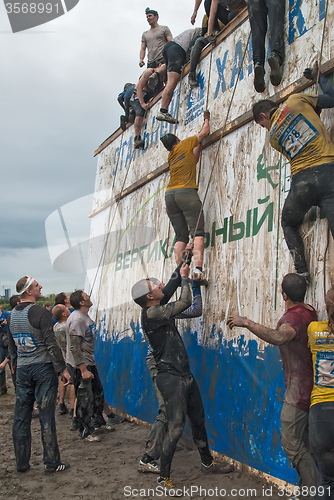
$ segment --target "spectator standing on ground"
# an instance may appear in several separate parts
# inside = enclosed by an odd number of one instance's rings
[[[99,429],[108,431],[115,430],[113,425],[107,424],[102,414],[104,406],[104,396],[103,387],[99,377],[94,355],[95,345],[95,322],[89,317],[88,312],[92,304],[90,296],[81,290],[77,290],[70,296],[70,301],[74,311],[67,320],[66,327],[66,333],[67,351],[66,360],[69,365],[70,373],[72,379],[74,383],[77,401],[76,408],[76,416],[79,427],[79,436],[87,441],[94,442],[100,441],[100,438],[93,432]]]
[[[30,469],[31,439],[31,422],[34,400],[38,403],[45,472],[60,472],[66,470],[70,466],[61,462],[56,433],[55,412],[59,373],[69,382],[70,377],[66,368],[62,353],[53,333],[52,315],[45,309],[35,304],[41,296],[41,287],[33,277],[25,276],[18,281],[16,285],[17,292],[21,297],[21,302],[12,310],[9,320],[9,331],[17,347],[16,400],[13,427],[13,440],[16,459],[17,471],[24,473]]]
[[[0,303],[0,365],[1,365],[5,362],[3,369],[0,367],[0,396],[3,396],[7,394],[6,375],[5,371],[5,367],[9,359],[8,346],[8,337],[7,320],[9,313],[2,311],[2,303]]]
[[[139,66],[142,67],[144,66],[145,53],[147,48],[147,68],[157,68],[163,61],[162,51],[165,44],[173,39],[170,29],[166,26],[160,26],[158,23],[159,16],[157,11],[146,7],[145,12],[148,24],[150,25],[150,29],[144,32],[142,36],[140,54]]]
[[[10,363],[11,374],[14,387],[16,387],[16,369],[17,353],[16,346],[11,336],[12,335],[8,335],[8,329],[5,336],[5,343],[3,340],[4,334],[1,340],[0,336],[0,345],[3,341],[6,345],[7,343],[7,348],[5,348],[5,357],[0,364],[0,370],[2,370],[5,372],[5,368],[8,363]],[[14,295],[9,299],[9,303],[11,308],[11,310],[15,308],[17,304],[21,301],[20,295]],[[6,394],[7,392],[7,388],[5,393],[1,394],[2,391],[0,389],[0,396]],[[8,316],[6,314],[6,322]],[[1,376],[1,371],[0,372],[0,378]],[[1,337],[1,330],[0,335]],[[1,346],[0,349],[1,352]]]
[[[307,328],[310,323],[317,320],[317,314],[313,307],[304,303],[304,299],[306,291],[306,280],[298,274],[287,274],[282,281],[282,294],[285,305],[285,313],[278,322],[276,329],[263,326],[252,321],[247,318],[234,315],[228,317],[227,323],[230,328],[237,327],[244,327],[266,342],[279,347],[283,365],[284,379],[286,389],[281,414],[281,440],[282,446],[287,456],[298,473],[300,479],[299,488],[305,487],[309,490],[317,484],[319,476],[316,464],[310,449],[308,437],[308,415],[313,381],[312,362],[311,355],[308,345]],[[312,495],[308,494],[304,498],[311,499]]]

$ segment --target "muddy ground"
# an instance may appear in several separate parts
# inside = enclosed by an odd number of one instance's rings
[[[20,475],[16,471],[14,453],[11,436],[15,397],[13,386],[9,384],[8,395],[0,397],[0,449],[1,453],[0,474],[0,500],[59,500],[82,499],[114,500],[130,498],[166,498],[163,492],[155,490],[157,476],[153,474],[142,474],[137,471],[137,465],[143,453],[143,448],[149,432],[148,427],[127,421],[115,426],[115,432],[101,433],[101,443],[91,443],[80,440],[77,433],[69,430],[70,420],[69,416],[56,414],[57,432],[62,461],[72,466],[68,471],[46,475],[43,471],[42,452],[39,421],[37,417],[32,420],[32,451],[29,472]],[[220,498],[224,497],[236,498],[277,499],[281,498],[273,488],[272,494],[263,481],[251,475],[237,471],[226,475],[216,475],[204,476],[200,471],[199,455],[190,442],[182,439],[177,449],[173,463],[172,472],[173,481],[178,488],[185,488],[184,498]],[[7,381],[11,377],[7,371]]]

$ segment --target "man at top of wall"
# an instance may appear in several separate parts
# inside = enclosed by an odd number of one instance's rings
[[[203,264],[204,244],[204,219],[201,202],[198,195],[198,187],[196,183],[196,165],[200,155],[201,143],[210,134],[210,112],[204,111],[204,124],[201,131],[196,135],[187,138],[182,141],[173,134],[167,134],[160,139],[169,152],[168,159],[168,163],[170,167],[170,180],[165,195],[166,210],[176,235],[176,241],[174,249],[177,266],[181,263],[183,253],[189,240],[189,233],[194,240],[193,244],[194,246],[193,251],[195,266],[194,279],[203,280],[203,275],[202,268]]]
[[[157,68],[159,64],[163,62],[162,50],[165,44],[173,39],[170,29],[166,26],[160,26],[158,23],[159,16],[157,11],[147,7],[145,10],[147,21],[150,26],[150,29],[144,32],[142,36],[141,45],[139,66],[141,67],[145,65],[144,61],[146,49],[147,49],[147,68]]]
[[[201,37],[201,28],[196,28],[194,29],[190,29],[183,32],[165,45],[162,52],[167,69],[167,82],[162,95],[161,108],[156,118],[159,121],[166,121],[173,124],[177,123],[177,119],[172,116],[168,111],[168,107],[173,97],[173,94],[176,87],[181,78],[182,69],[187,60],[187,54],[190,48],[197,38]],[[148,88],[154,86],[158,76],[156,75],[164,69],[160,68],[148,81]]]
[[[300,479],[299,483],[300,491],[303,487],[308,490],[305,499],[310,499],[311,487],[316,487],[319,477],[319,473],[308,442],[308,416],[313,380],[312,362],[311,353],[308,347],[308,340],[307,327],[313,321],[317,321],[317,314],[313,307],[304,303],[306,288],[306,280],[297,274],[289,273],[282,280],[282,294],[285,305],[285,313],[279,321],[276,328],[269,328],[254,322],[245,317],[234,315],[228,317],[227,323],[230,328],[237,327],[244,327],[266,342],[279,347],[283,365],[284,381],[286,388],[281,416],[281,444],[287,456],[298,473]]]
[[[267,30],[268,20],[269,22],[269,42],[271,49],[271,53],[268,59],[268,63],[271,69],[270,76],[270,80],[273,86],[277,86],[281,83],[282,77],[282,67],[285,55],[284,34],[285,6],[285,0],[247,0],[247,4],[252,36],[253,57],[254,69],[254,86],[256,91],[260,93],[265,91],[264,71],[265,57],[265,41]]]
[[[245,7],[246,5],[244,0],[205,0],[204,5],[205,11],[208,18],[208,29],[205,37],[208,43],[214,42],[218,33],[222,29],[218,22],[226,25],[237,15],[238,11]],[[197,15],[198,10],[203,0],[195,0],[195,4],[193,13],[191,17],[191,24],[194,25]]]
[[[305,257],[303,242],[299,230],[305,215],[312,206],[318,206],[323,209],[334,237],[334,146],[318,113],[321,109],[334,107],[334,90],[321,73],[319,81],[323,94],[319,95],[312,95],[300,93],[291,95],[279,108],[275,102],[268,100],[261,100],[253,106],[254,121],[269,131],[271,146],[281,152],[290,162],[292,179],[289,193],[284,204],[281,221],[285,239],[292,256],[297,273],[303,275],[308,282],[310,277]],[[308,68],[304,72],[304,76],[311,80],[315,80],[317,70]]]

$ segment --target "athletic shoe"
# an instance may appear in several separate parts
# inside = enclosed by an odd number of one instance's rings
[[[77,417],[73,417],[72,422],[70,427],[70,431],[74,431],[79,430],[79,421]]]
[[[282,66],[280,63],[278,56],[273,52],[271,54],[268,59],[268,63],[271,69],[270,78],[270,80],[273,86],[277,86],[281,83],[282,77]]]
[[[216,42],[217,34],[215,33],[211,34],[206,34],[204,37],[205,41],[208,43],[212,44]]]
[[[109,424],[105,424],[99,427],[97,427],[96,426],[95,431],[107,431],[112,432],[110,431],[115,431],[115,427],[113,423],[107,423]]]
[[[113,424],[119,424],[125,421],[125,418],[121,416],[117,415],[113,416],[115,417],[108,417],[108,423]]]
[[[160,111],[157,115],[156,118],[156,120],[160,121],[164,121],[168,122],[172,124],[175,124],[179,122],[169,113],[164,113]]]
[[[25,473],[30,470],[30,464],[28,464],[27,467],[19,469],[17,469],[17,472],[20,473]]]
[[[233,465],[229,464],[225,465],[221,464],[218,464],[213,461],[209,466],[206,466],[206,465],[202,463],[201,470],[203,473],[208,474],[225,474],[233,471],[234,469]]]
[[[146,86],[151,90],[154,91],[159,80],[159,74],[156,72],[154,72],[148,79]]]
[[[259,93],[260,93],[264,92],[265,88],[264,75],[265,74],[263,65],[260,63],[255,63],[254,68],[254,84],[255,90]]]
[[[62,472],[69,469],[70,468],[70,464],[66,464],[62,463],[55,467],[50,467],[45,465],[44,467],[44,471],[45,473]]]
[[[65,404],[66,403],[60,403],[58,409],[59,414],[67,414],[69,411]]]
[[[137,149],[142,149],[144,146],[144,142],[141,138],[141,136],[136,136],[134,140],[134,148]]]
[[[178,490],[170,478],[168,478],[158,477],[157,480],[158,485],[160,485],[166,488],[168,492],[168,496],[181,497],[183,496],[182,491],[181,489],[181,493],[179,488]]]
[[[193,87],[195,87],[199,86],[199,82],[196,76],[196,72],[189,72],[188,79],[188,84]]]
[[[92,442],[99,442],[102,440],[99,437],[93,434],[90,434],[84,438],[85,441]]]
[[[120,127],[124,132],[126,129],[126,125],[127,123],[126,116],[122,115],[120,117]]]
[[[154,473],[159,474],[160,472],[159,467],[156,461],[154,460],[147,462],[140,460],[139,464],[138,469],[139,472],[148,473]]]

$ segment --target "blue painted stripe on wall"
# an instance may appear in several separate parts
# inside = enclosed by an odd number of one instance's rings
[[[283,372],[278,348],[269,345],[260,353],[257,340],[246,341],[244,335],[228,343],[213,326],[211,334],[214,339],[215,348],[199,345],[197,333],[191,333],[190,328],[183,330],[183,337],[190,359],[191,368],[200,388],[206,413],[207,429],[211,448],[252,467],[281,479],[298,485],[298,478],[294,469],[290,466],[280,443],[280,414],[284,392]],[[145,361],[147,347],[143,340],[139,323],[131,323],[131,332],[127,331],[125,338],[120,339],[123,335],[114,331],[108,336],[104,317],[97,332],[96,345],[96,357],[107,400],[109,404],[147,422],[153,423],[157,413],[157,403],[153,384],[150,378]],[[185,430],[186,437],[192,438],[188,425]]]

